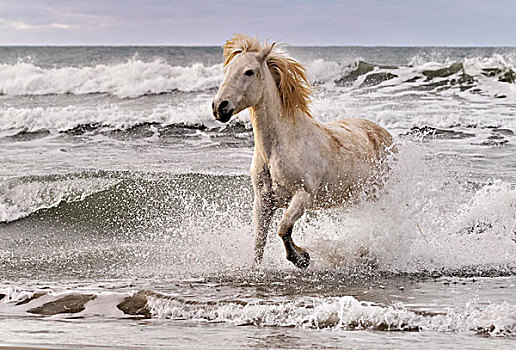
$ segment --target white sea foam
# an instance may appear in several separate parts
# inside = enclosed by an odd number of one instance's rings
[[[144,122],[156,122],[166,124],[180,123],[193,124],[197,123],[210,125],[214,123],[213,118],[209,118],[211,111],[207,100],[202,103],[196,103],[189,107],[178,105],[171,108],[163,105],[155,107],[149,111],[125,110],[115,106],[109,106],[93,108],[84,108],[72,106],[64,107],[9,108],[0,112],[0,118],[3,122],[1,130],[25,130],[31,132],[43,129],[63,131],[71,129],[82,124],[94,124],[117,129],[123,129]]]
[[[0,64],[0,94],[11,95],[81,94],[106,93],[123,98],[133,98],[148,94],[156,94],[173,91],[194,92],[217,88],[223,80],[222,63],[209,66],[198,63],[194,63],[187,67],[171,65],[159,59],[149,62],[143,61],[133,58],[124,63],[110,65],[102,64],[92,67],[76,67],[42,68],[30,62],[19,62],[15,64]],[[361,75],[355,82],[351,81],[351,87],[357,88],[369,73],[390,72],[399,77],[383,83],[381,85],[397,85],[400,90],[420,85],[423,80],[413,83],[405,83],[409,78],[423,77],[422,71],[442,69],[450,66],[453,62],[448,60],[440,61],[427,61],[415,58],[408,66],[393,67],[375,66],[373,71]],[[482,69],[487,68],[498,68],[504,71],[516,69],[514,57],[496,54],[491,57],[468,58],[463,61],[464,72],[479,80],[481,89],[486,88],[486,93],[492,95],[497,91],[488,89],[497,87],[506,92],[514,92],[509,83],[499,83],[496,78],[490,78],[492,84],[483,85],[487,81]],[[353,62],[338,62],[321,59],[304,62],[311,80],[326,87],[333,87],[335,81],[355,70],[361,60],[357,59]]]
[[[331,82],[339,78],[344,74],[348,73],[352,69],[350,66],[346,66],[333,61],[327,61],[323,59],[317,59],[307,64],[306,69],[309,75],[309,79],[314,82],[324,83],[327,82]]]
[[[307,217],[301,221],[296,233],[301,245],[311,251],[315,261],[315,268],[347,268],[371,264],[377,269],[385,271],[419,272],[424,271],[449,271],[473,268],[480,270],[516,265],[516,187],[499,180],[485,186],[481,190],[468,189],[463,179],[451,171],[447,163],[436,160],[423,161],[421,152],[411,144],[400,146],[400,153],[385,185],[384,191],[376,201],[367,201],[351,209],[318,212],[314,218]]]
[[[217,87],[222,82],[222,64],[206,67],[198,62],[188,67],[172,66],[160,60],[156,60],[152,62],[144,62],[133,58],[125,63],[113,65],[100,64],[94,67],[68,67],[47,69],[36,66],[31,63],[20,62],[14,65],[0,64],[0,94],[15,95],[76,94],[106,93],[123,98],[128,98],[177,90],[186,92],[203,90]]]
[[[9,107],[5,109],[0,109],[0,131],[8,136],[21,130],[32,132],[40,130],[63,131],[85,124],[92,124],[114,129],[124,129],[145,122],[154,122],[166,125],[183,123],[187,125],[201,124],[211,128],[222,125],[214,120],[211,110],[211,102],[212,96],[204,96],[200,95],[173,105],[165,104],[159,104],[148,109],[129,108],[113,105],[82,107],[77,106],[20,108]],[[249,111],[243,111],[232,120],[249,123]]]
[[[78,106],[19,108],[10,107],[0,110],[0,131],[5,135],[10,135],[21,130],[32,132],[40,130],[62,131],[72,129],[82,124],[93,124],[109,128],[122,129],[146,122],[154,122],[166,125],[183,123],[188,125],[199,124],[209,127],[221,126],[213,118],[211,110],[211,100],[213,96],[199,95],[173,105],[160,104],[144,109],[131,109],[115,105],[83,107]],[[406,129],[416,126],[430,126],[448,128],[458,125],[484,127],[500,127],[516,129],[516,118],[512,117],[514,106],[485,101],[484,105],[490,109],[488,118],[485,111],[465,105],[454,99],[443,101],[396,101],[372,103],[352,97],[348,98],[335,94],[329,95],[320,93],[315,95],[312,107],[313,116],[322,122],[348,117],[364,117],[374,121],[387,128],[402,128]],[[243,111],[233,118],[233,122],[238,121],[250,125],[249,111]]]
[[[0,294],[5,295],[5,299],[1,301],[5,304],[15,304],[29,299],[33,297],[34,291],[26,289],[16,287],[16,286],[7,285],[0,287]]]
[[[461,311],[451,311],[442,315],[420,314],[406,308],[400,303],[390,306],[386,306],[360,301],[351,296],[330,298],[305,298],[295,301],[264,301],[245,303],[225,302],[210,304],[187,303],[164,298],[148,297],[148,305],[153,315],[159,318],[181,319],[231,323],[236,325],[249,324],[264,326],[296,327],[305,328],[328,328],[345,330],[356,329],[399,330],[412,330],[454,332],[476,331],[490,334],[492,336],[509,335],[516,333],[516,306],[505,302],[500,304],[480,305],[474,301],[467,303]]]
[[[78,292],[73,290],[57,291],[28,290],[11,286],[3,286],[0,291],[5,297],[0,303],[0,314],[9,315],[23,315],[37,308],[43,308],[67,296],[80,298],[81,294],[92,295],[93,299],[85,303],[84,310],[74,313],[58,313],[59,309],[49,308],[51,318],[61,319],[71,317],[96,317],[125,318],[130,316],[117,307],[126,298],[137,298],[133,311],[143,312],[146,308],[152,317],[166,319],[175,319],[202,322],[220,322],[238,325],[247,325],[345,330],[369,329],[391,331],[405,331],[409,330],[451,332],[478,332],[496,336],[514,335],[516,331],[516,305],[507,302],[486,304],[473,300],[442,313],[418,312],[398,302],[390,305],[361,301],[352,296],[330,297],[300,297],[295,300],[276,299],[252,300],[219,300],[215,302],[189,301],[154,293],[146,297],[137,295],[133,292],[84,291]],[[139,305],[141,297],[146,298],[146,303]],[[31,300],[37,292],[43,295]],[[59,307],[66,311],[66,304]],[[69,302],[74,304],[73,297]]]

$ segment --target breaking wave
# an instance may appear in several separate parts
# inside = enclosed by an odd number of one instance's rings
[[[147,304],[150,309],[150,313],[160,318],[181,319],[188,319],[217,322],[226,322],[239,325],[249,325],[287,327],[314,328],[318,329],[325,328],[341,330],[366,329],[385,331],[450,331],[454,332],[475,331],[495,336],[506,335],[513,335],[516,330],[516,321],[515,316],[516,306],[506,303],[489,305],[485,307],[480,307],[473,302],[467,304],[462,312],[451,312],[441,315],[426,314],[412,311],[400,304],[392,306],[383,306],[361,301],[351,296],[344,297],[303,299],[294,301],[277,302],[273,301],[263,301],[246,303],[204,304],[199,305],[183,303],[162,298],[151,298]]]
[[[15,221],[28,216],[40,210],[56,207],[61,203],[65,202],[67,203],[80,202],[94,193],[101,192],[121,181],[113,178],[105,178],[93,176],[85,174],[73,177],[56,176],[21,177],[0,181],[0,223]]]
[[[178,91],[188,92],[195,91],[200,91],[217,87],[222,82],[222,64],[207,67],[199,62],[188,67],[172,66],[160,60],[146,62],[136,59],[132,59],[124,63],[112,65],[99,64],[93,67],[81,67],[41,68],[31,63],[21,62],[14,65],[0,64],[0,94],[9,95],[85,94],[100,93],[106,93],[121,98],[133,98],[148,94],[157,94]]]
[[[242,326],[288,327],[341,330],[414,331],[465,332],[471,331],[492,336],[514,336],[516,332],[516,305],[505,302],[498,304],[481,304],[474,300],[466,303],[462,309],[436,313],[413,310],[401,303],[386,305],[363,301],[351,296],[331,297],[303,297],[295,300],[265,299],[257,301],[248,299],[211,301],[190,300],[146,290],[127,292],[113,292],[83,291],[53,292],[38,290],[24,290],[10,285],[0,289],[0,313],[17,314],[21,316],[40,315],[45,317],[76,318],[100,317],[123,318],[156,318],[205,322],[227,323]]]
[[[173,91],[190,92],[198,92],[217,88],[223,80],[222,64],[207,66],[201,63],[195,63],[187,67],[171,65],[159,59],[150,62],[146,62],[133,58],[124,63],[110,65],[100,64],[93,67],[76,67],[42,68],[30,62],[19,62],[15,64],[0,64],[0,94],[14,96],[23,95],[73,94],[80,95],[84,94],[105,93],[121,98],[136,98],[144,95],[168,93]],[[462,61],[427,62],[416,56],[408,66],[389,66],[365,62],[359,59],[353,62],[338,62],[319,59],[304,63],[312,81],[317,85],[332,89],[343,87],[366,88],[385,85],[395,86],[399,89],[410,89],[416,92],[435,91],[452,88],[462,91],[468,90],[473,93],[478,93],[477,89],[486,89],[485,93],[501,98],[507,93],[514,94],[514,88],[508,87],[516,82],[516,64],[511,56],[496,54],[491,57],[466,58]]]
[[[9,108],[0,112],[0,118],[3,122],[0,131],[5,131],[8,135],[16,132],[61,131],[77,131],[82,127],[95,129],[104,128],[110,130],[116,129],[121,130],[127,129],[143,123],[159,123],[164,125],[183,124],[191,126],[196,124],[215,127],[215,121],[210,114],[208,101],[197,102],[191,101],[193,105],[187,106],[182,104],[174,106],[158,106],[146,111],[130,110],[125,110],[115,106],[91,108],[83,108],[74,106],[58,107],[14,108]]]

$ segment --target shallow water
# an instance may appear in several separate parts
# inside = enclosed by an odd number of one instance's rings
[[[246,111],[228,125],[217,124],[211,116],[210,103],[223,76],[219,48],[19,48],[0,48],[0,347],[115,348],[407,348],[514,348],[516,324],[516,119],[515,48],[286,48],[305,65],[315,86],[312,110],[316,118],[327,121],[346,116],[362,116],[377,122],[392,133],[401,152],[391,162],[391,171],[376,202],[363,201],[349,208],[308,212],[296,224],[294,237],[314,258],[308,270],[300,272],[284,259],[282,244],[271,229],[262,266],[252,266],[252,190],[248,173],[254,139]]]

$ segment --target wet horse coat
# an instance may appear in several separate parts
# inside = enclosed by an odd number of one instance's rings
[[[261,262],[272,216],[277,208],[287,208],[276,230],[284,243],[288,260],[301,269],[308,267],[310,260],[309,254],[292,241],[292,231],[294,224],[307,209],[342,205],[374,175],[378,164],[392,148],[392,137],[387,131],[376,124],[364,119],[344,119],[323,124],[312,118],[309,107],[311,89],[307,81],[305,70],[300,64],[276,51],[274,45],[260,45],[259,41],[242,34],[237,34],[224,45],[225,78],[212,104],[214,117],[219,121],[226,122],[234,115],[244,109],[250,108],[255,145],[251,169],[251,174],[255,196],[254,207],[255,261]]]

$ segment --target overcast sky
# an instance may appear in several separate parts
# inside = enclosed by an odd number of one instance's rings
[[[144,0],[0,0],[0,45],[220,45],[235,32],[241,32],[294,45],[359,45],[412,46],[416,45],[433,46],[516,46],[516,0],[308,0],[242,1],[236,0],[208,1],[192,0],[188,1]]]

